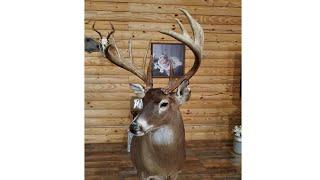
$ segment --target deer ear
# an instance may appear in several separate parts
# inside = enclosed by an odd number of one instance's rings
[[[145,95],[145,88],[140,84],[134,84],[130,83],[129,85],[130,87],[138,97],[143,98]]]
[[[188,80],[184,80],[179,86],[177,89],[176,96],[175,94],[176,102],[180,105],[184,103],[189,100],[191,93],[191,91],[189,87],[188,86],[189,83]]]

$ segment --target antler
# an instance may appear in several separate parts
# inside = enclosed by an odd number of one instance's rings
[[[115,29],[111,22],[110,24],[113,31],[109,32],[106,38],[107,42],[106,44],[100,42],[102,46],[102,48],[101,53],[114,64],[134,74],[138,77],[145,82],[146,86],[147,89],[152,88],[153,84],[152,77],[152,67],[151,69],[152,64],[152,60],[150,60],[147,72],[147,75],[144,71],[144,64],[142,69],[137,68],[134,64],[132,54],[132,42],[131,37],[128,42],[129,60],[124,58],[121,53],[117,46],[116,41],[113,35],[114,32],[115,34]],[[145,57],[144,55],[143,62],[145,63],[147,56],[147,52],[149,51],[150,43],[149,41],[149,43],[146,52]],[[99,34],[100,38],[101,39],[103,39],[100,32],[99,32],[95,29],[94,28],[94,23],[92,29],[97,32]]]
[[[95,29],[95,21],[92,26],[92,29],[96,32],[97,32],[100,38],[101,41],[102,37],[102,36],[100,32]]]
[[[179,9],[187,18],[191,26],[193,32],[193,36],[194,40],[191,38],[181,22],[177,18],[176,20],[182,32],[182,34],[177,33],[173,31],[160,31],[160,33],[170,36],[181,42],[189,47],[195,56],[195,60],[193,65],[191,69],[181,78],[174,80],[174,78],[170,78],[168,87],[162,90],[167,94],[168,94],[177,88],[183,81],[188,80],[195,74],[199,67],[201,62],[204,40],[204,35],[203,30],[199,23],[184,9]],[[128,46],[129,56],[129,60],[125,59],[120,52],[116,44],[113,34],[115,31],[114,26],[110,23],[112,31],[108,33],[107,37],[102,37],[101,33],[94,28],[95,22],[92,27],[92,29],[99,34],[100,40],[100,44],[102,48],[100,50],[103,55],[113,63],[118,66],[129,71],[137,76],[145,82],[147,89],[151,88],[153,87],[152,72],[152,56],[150,59],[149,66],[148,64],[147,75],[144,71],[144,68],[146,60],[150,45],[150,41],[143,61],[143,68],[141,69],[137,68],[134,64],[132,56],[132,51],[131,38],[129,39]],[[171,61],[170,67],[170,71],[171,77],[173,74],[173,65]]]
[[[107,35],[107,37],[102,36],[102,35],[99,31],[95,29],[95,21],[92,26],[92,30],[94,30],[99,36],[99,49],[100,51],[103,55],[105,58],[105,54],[103,53],[105,50],[108,43],[108,40],[113,33],[115,32],[114,29],[113,25],[110,23],[112,27],[113,30]]]
[[[188,33],[180,21],[180,20],[176,19],[177,22],[182,32],[182,34],[172,31],[160,31],[160,33],[171,36],[172,37],[186,45],[190,48],[193,53],[195,57],[195,60],[193,65],[189,72],[184,75],[183,77],[178,79],[173,82],[172,83],[173,79],[170,79],[169,86],[166,88],[162,90],[167,94],[171,92],[177,88],[184,80],[188,80],[195,74],[199,67],[201,62],[204,40],[204,35],[203,30],[200,24],[184,9],[179,9],[187,18],[191,26],[193,32],[193,36],[194,40],[190,37]]]

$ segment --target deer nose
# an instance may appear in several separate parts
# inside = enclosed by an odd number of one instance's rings
[[[133,121],[130,125],[129,129],[131,133],[135,134],[140,131],[142,131],[142,126],[140,125],[135,121]]]

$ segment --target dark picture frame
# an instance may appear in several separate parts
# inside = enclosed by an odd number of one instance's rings
[[[184,75],[185,62],[185,45],[180,43],[151,43],[152,68],[152,77],[157,78],[178,77],[180,77]],[[172,61],[173,67],[173,75],[170,74],[170,65]]]

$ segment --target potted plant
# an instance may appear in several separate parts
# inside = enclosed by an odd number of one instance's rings
[[[241,125],[237,126],[239,125],[236,125],[233,130],[234,135],[234,139],[233,148],[234,152],[238,154],[241,154],[241,141],[242,143],[241,136]]]

